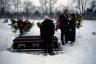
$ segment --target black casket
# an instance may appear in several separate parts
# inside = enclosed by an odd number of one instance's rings
[[[16,37],[13,41],[13,49],[18,50],[22,50],[20,49],[25,50],[43,50],[44,45],[43,47],[43,41],[41,37],[39,36],[18,36],[20,37]],[[58,50],[58,39],[55,35],[52,40],[52,44],[53,50]]]

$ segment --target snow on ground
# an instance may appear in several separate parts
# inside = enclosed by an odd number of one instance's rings
[[[81,29],[77,30],[76,42],[75,42],[73,46],[71,46],[68,44],[67,44],[63,46],[62,45],[63,49],[62,53],[58,54],[59,55],[49,56],[50,55],[44,56],[43,54],[37,55],[39,54],[28,53],[11,52],[7,50],[6,49],[10,47],[12,45],[12,41],[17,35],[18,34],[13,34],[10,28],[11,27],[7,25],[11,22],[5,23],[1,23],[5,20],[4,19],[0,19],[0,64],[96,64],[96,35],[92,35],[92,32],[96,32],[96,21],[91,20],[89,21],[90,20],[85,20],[83,21],[83,25]],[[30,20],[35,23],[35,25],[27,35],[40,35],[39,29],[36,25],[37,22],[42,20]],[[59,30],[54,34],[58,37],[60,43],[60,30]]]

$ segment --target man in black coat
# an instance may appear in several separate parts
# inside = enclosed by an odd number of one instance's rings
[[[42,26],[40,28],[41,36],[44,41],[44,45],[43,43],[44,47],[44,51],[46,54],[47,51],[47,49],[49,54],[53,54],[52,47],[52,39],[54,35],[54,27],[55,27],[52,20],[51,21],[48,17],[42,22]]]
[[[68,10],[66,10],[68,9],[64,10],[63,14],[60,16],[58,21],[60,22],[61,35],[61,39],[62,45],[66,45],[64,44],[67,43],[67,31],[68,19]],[[65,43],[64,41],[65,39]]]

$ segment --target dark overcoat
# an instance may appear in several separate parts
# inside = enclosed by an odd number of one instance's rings
[[[55,27],[52,20],[46,19],[42,22],[42,26],[40,28],[41,37],[44,38],[52,38],[54,35],[54,29]]]
[[[74,42],[75,41],[76,33],[76,20],[70,20],[69,23],[68,27],[69,33],[68,35],[70,36],[68,36],[70,41]]]

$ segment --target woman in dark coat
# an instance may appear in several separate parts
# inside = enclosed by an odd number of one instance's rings
[[[69,28],[69,42],[70,40],[72,45],[74,41],[75,43],[76,31],[76,23],[75,14],[71,14],[70,17],[68,28]]]

